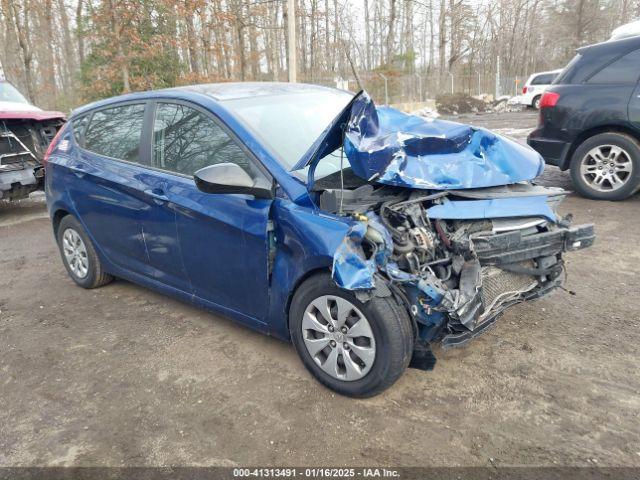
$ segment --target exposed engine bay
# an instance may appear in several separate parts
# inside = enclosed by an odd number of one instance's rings
[[[53,118],[41,120],[30,118],[13,118],[11,119],[0,119],[0,199],[7,199],[12,200],[26,197],[33,191],[39,188],[44,174],[42,167],[42,160],[49,144],[65,121],[60,118]]]
[[[558,218],[554,210],[567,193],[561,189],[541,187],[525,182],[505,186],[463,190],[436,191],[418,190],[369,184],[351,176],[347,169],[345,189],[329,187],[336,182],[336,174],[316,183],[316,191],[321,190],[320,205],[322,210],[351,217],[355,223],[334,256],[333,277],[339,286],[356,291],[364,301],[370,295],[395,295],[406,307],[412,317],[418,338],[424,342],[440,341],[445,346],[461,345],[488,328],[509,307],[523,301],[540,297],[561,286],[565,278],[563,252],[588,247],[594,242],[593,225],[570,227],[570,217]]]

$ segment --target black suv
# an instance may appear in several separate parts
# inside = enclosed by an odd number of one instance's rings
[[[575,188],[582,195],[593,199],[620,200],[628,197],[640,189],[640,87],[638,83],[640,76],[640,36],[614,41],[610,41],[577,49],[578,53],[543,95],[540,104],[540,119],[538,128],[529,135],[528,143],[544,157],[546,163],[557,166],[562,170],[570,169]]]

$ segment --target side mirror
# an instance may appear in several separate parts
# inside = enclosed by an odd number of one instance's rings
[[[195,172],[194,177],[197,188],[202,192],[214,194],[247,194],[252,195],[257,198],[268,199],[273,198],[272,186],[270,182],[263,178],[255,180],[244,170],[236,164],[232,163],[221,163],[205,167]]]

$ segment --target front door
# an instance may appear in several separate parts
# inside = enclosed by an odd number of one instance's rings
[[[167,205],[175,214],[175,237],[178,243],[183,264],[195,298],[234,311],[250,323],[264,319],[268,308],[268,258],[267,229],[271,200],[257,199],[250,195],[234,194],[206,194],[196,188],[192,175],[199,169],[217,163],[231,162],[239,165],[254,177],[267,174],[241,145],[211,114],[189,103],[156,102],[152,138],[152,167],[164,172],[162,191]]]

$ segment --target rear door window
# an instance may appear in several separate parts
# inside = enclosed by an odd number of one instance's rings
[[[640,76],[640,50],[636,50],[625,55],[606,66],[588,79],[587,83],[594,84],[636,84]]]
[[[143,128],[145,104],[131,104],[122,106],[104,109],[94,112],[84,136],[84,148],[92,152],[105,156],[117,159],[140,163],[140,146]]]
[[[250,160],[244,152],[228,134],[214,120],[204,113],[183,104],[165,103],[158,103],[156,108],[153,135],[152,166],[158,168],[189,176],[193,175],[196,171],[207,166],[219,163],[235,163],[254,177]]]

